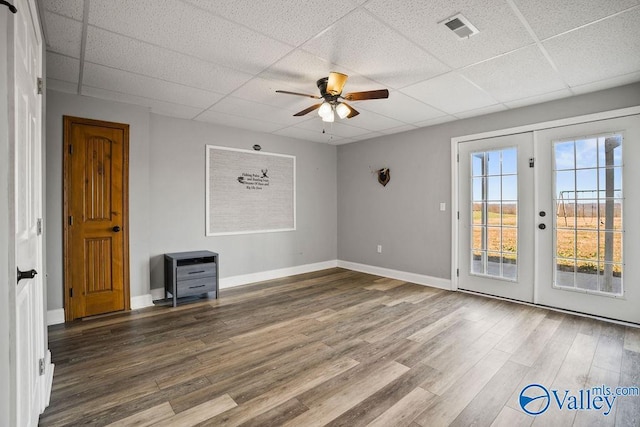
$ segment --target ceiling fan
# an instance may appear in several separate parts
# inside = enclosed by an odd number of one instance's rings
[[[281,90],[275,90],[279,93],[308,97],[314,99],[323,99],[323,102],[311,106],[293,115],[296,116],[302,116],[317,109],[319,114],[324,122],[334,122],[336,113],[340,119],[356,117],[359,112],[342,100],[353,101],[388,98],[390,92],[386,89],[348,93],[343,96],[342,93],[343,88],[348,78],[346,74],[331,72],[328,77],[323,77],[317,81],[317,85],[320,92],[320,96]]]

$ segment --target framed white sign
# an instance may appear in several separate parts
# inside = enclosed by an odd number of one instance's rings
[[[286,231],[296,230],[296,160],[294,156],[208,145],[206,151],[206,236],[212,236]]]

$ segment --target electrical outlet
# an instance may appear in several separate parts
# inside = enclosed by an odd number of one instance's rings
[[[377,253],[382,253],[382,245],[377,245]]]

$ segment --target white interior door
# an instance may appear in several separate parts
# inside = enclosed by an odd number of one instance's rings
[[[43,265],[41,224],[39,220],[42,216],[42,196],[41,97],[38,93],[38,78],[42,75],[41,50],[42,45],[40,29],[34,1],[20,0],[16,4],[18,12],[11,17],[13,21],[13,53],[11,58],[14,93],[12,109],[14,120],[12,130],[14,157],[15,190],[14,194],[15,212],[15,247],[16,265],[19,271],[27,272],[27,278],[20,279],[19,272],[15,286],[12,346],[15,356],[15,418],[17,426],[35,426],[47,400],[45,383],[47,376],[41,366],[45,368],[46,335],[44,313]],[[39,272],[35,277],[31,271]]]
[[[637,218],[640,209],[640,115],[544,130],[535,133],[537,156],[540,161],[536,171],[539,184],[538,210],[544,211],[549,215],[538,219],[548,227],[538,232],[537,303],[640,324],[640,222]]]
[[[534,266],[534,215],[533,170],[530,166],[530,160],[533,156],[533,133],[518,134],[465,142],[458,145],[459,192],[458,197],[459,214],[458,227],[458,288],[529,302],[533,302]]]

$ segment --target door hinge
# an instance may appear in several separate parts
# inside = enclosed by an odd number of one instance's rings
[[[37,92],[38,94],[42,94],[43,92],[43,79],[41,78],[37,78]]]
[[[68,224],[71,225],[73,225],[73,216],[69,216],[68,220]]]
[[[73,288],[69,288],[69,297],[72,298],[73,298]]]
[[[460,156],[458,152],[457,157],[457,162],[459,162]]]
[[[456,276],[459,277],[459,269],[456,269]]]
[[[69,146],[69,153],[70,155],[73,154],[73,146],[71,143]]]
[[[529,167],[532,168],[534,167],[535,160],[532,156],[530,159],[529,157]]]
[[[42,235],[43,231],[43,222],[42,218],[38,218],[37,221],[37,225],[36,229],[37,231],[37,235]]]
[[[40,358],[39,361],[39,375],[42,376],[45,374],[45,360],[44,358]]]
[[[459,221],[460,217],[460,213],[461,212],[457,211],[457,218]]]

